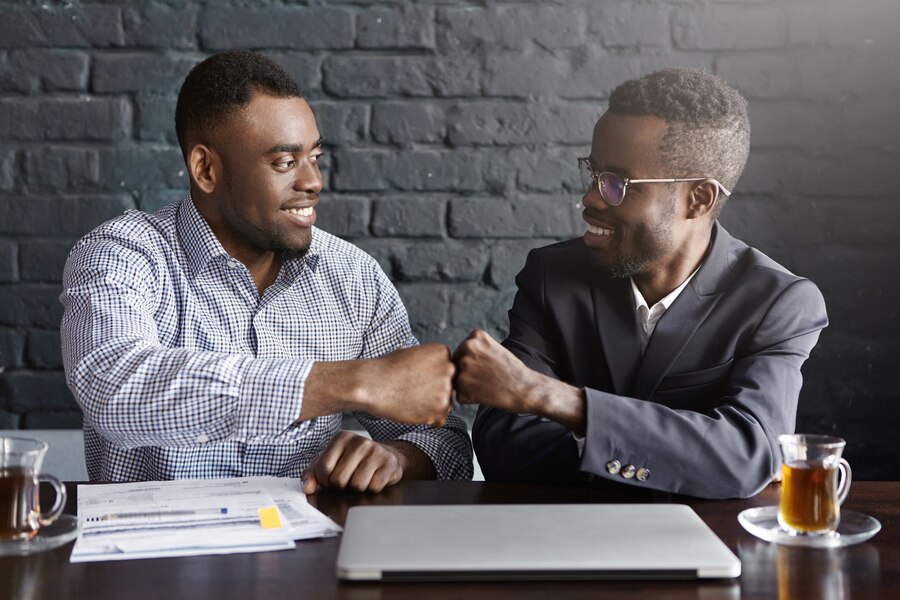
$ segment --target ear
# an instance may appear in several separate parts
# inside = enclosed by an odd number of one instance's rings
[[[194,144],[188,153],[187,162],[189,173],[194,184],[206,194],[211,194],[215,189],[222,171],[222,164],[221,159],[215,151],[205,144]]]
[[[719,186],[711,180],[708,179],[697,183],[692,186],[688,196],[687,214],[687,218],[692,219],[699,218],[705,215],[712,215],[717,204],[720,192]]]

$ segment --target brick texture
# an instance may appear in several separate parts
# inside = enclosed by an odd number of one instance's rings
[[[233,47],[264,50],[300,81],[328,145],[318,225],[368,250],[397,284],[419,339],[456,345],[476,326],[503,337],[516,276],[530,249],[581,233],[576,157],[587,154],[594,122],[606,107],[610,91],[623,80],[672,64],[709,68],[737,86],[750,99],[753,147],[747,168],[721,218],[727,228],[793,270],[816,281],[825,295],[831,323],[806,366],[798,429],[846,436],[856,478],[900,479],[900,452],[892,426],[900,420],[895,361],[900,351],[899,286],[894,274],[900,249],[894,230],[900,216],[900,119],[898,55],[900,51],[900,4],[893,0],[708,0],[536,2],[532,0],[337,0],[326,2],[187,2],[183,0],[46,2],[0,2],[0,427],[77,427],[81,418],[61,375],[58,330],[61,269],[72,242],[101,222],[132,208],[151,211],[183,197],[188,183],[174,131],[174,102],[186,72],[209,53]]]

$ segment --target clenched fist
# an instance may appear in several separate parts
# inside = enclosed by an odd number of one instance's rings
[[[452,385],[455,369],[448,347],[437,344],[428,344],[420,346],[400,349],[378,358],[359,360],[315,363],[307,379],[299,421],[348,410],[361,411],[402,423],[427,425],[438,427],[445,423],[451,408]]]
[[[413,424],[423,424],[438,427],[444,424],[450,411],[455,369],[448,347],[438,344],[427,344],[422,346],[400,349],[379,358],[366,361],[363,371],[367,382],[362,410],[394,421]]]
[[[535,414],[558,422],[579,435],[583,435],[585,428],[585,398],[581,389],[539,373],[529,368],[512,353],[482,330],[475,330],[457,348],[454,358],[458,371],[455,383],[458,401],[463,404],[483,404],[509,412]]]

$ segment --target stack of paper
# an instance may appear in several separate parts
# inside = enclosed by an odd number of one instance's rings
[[[254,552],[295,548],[294,540],[337,535],[342,530],[336,523],[308,504],[299,480],[267,477],[236,479],[190,480],[78,486],[78,514],[83,529],[72,551],[71,562],[82,562],[157,557]]]

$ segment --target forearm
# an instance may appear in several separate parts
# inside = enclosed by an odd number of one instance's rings
[[[626,397],[588,389],[586,393],[588,398],[588,419],[585,446],[580,469],[611,480],[668,492],[713,499],[747,497],[756,493],[771,480],[778,463],[776,444],[780,419],[778,415],[753,414],[741,407],[741,401],[719,402],[717,407],[709,411],[675,410],[655,402]],[[632,465],[636,471],[646,469],[649,475],[643,479],[622,477],[626,465]],[[606,465],[612,461],[618,461],[623,470],[610,473]],[[774,399],[769,399],[770,409],[776,412]]]
[[[402,480],[434,480],[436,477],[436,471],[434,466],[428,456],[421,450],[412,443],[404,441],[395,440],[382,443],[388,447],[397,454],[401,464],[403,473]]]
[[[125,448],[144,446],[181,447],[227,440],[272,440],[293,424],[303,395],[303,385],[310,362],[285,359],[256,359],[249,356],[179,349],[167,349],[125,340],[109,340],[79,359],[67,360],[67,381],[84,413],[85,418],[98,433],[116,445]]]
[[[556,422],[580,436],[584,436],[586,425],[586,409],[585,398],[583,389],[535,372],[534,381],[530,389],[528,404],[530,408],[529,412]]]

